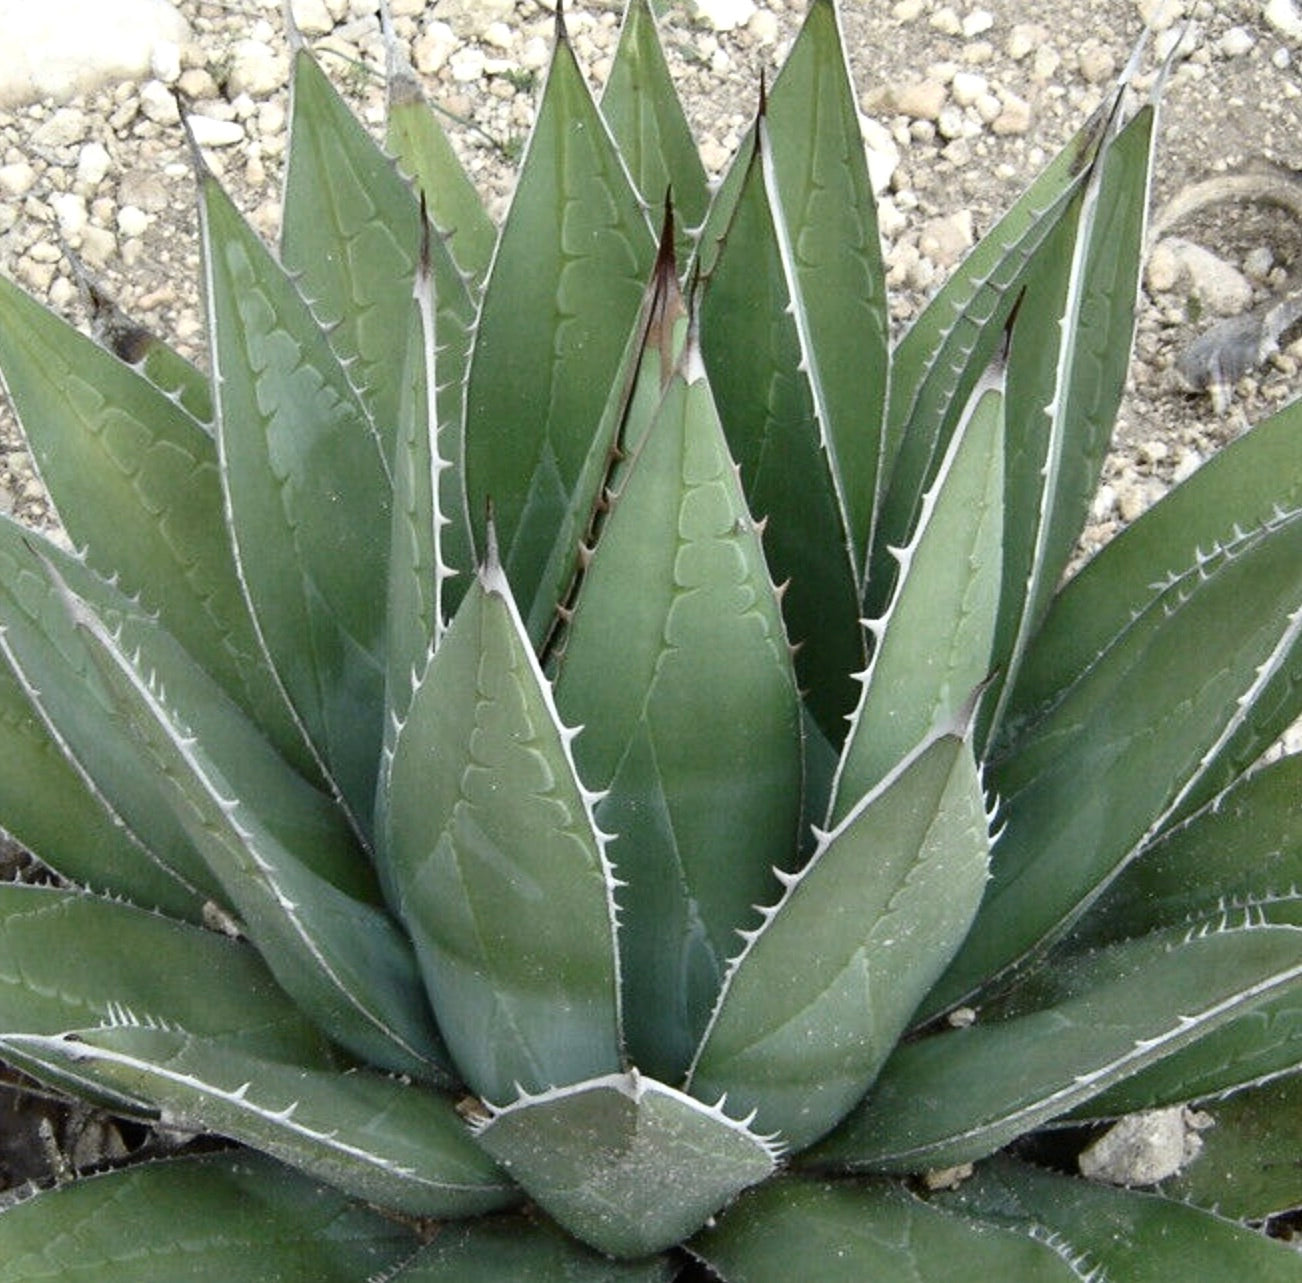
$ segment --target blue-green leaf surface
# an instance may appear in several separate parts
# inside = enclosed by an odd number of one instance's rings
[[[775,581],[787,583],[782,607],[792,641],[798,645],[797,670],[810,712],[831,744],[838,747],[844,734],[844,717],[855,705],[853,674],[863,668],[866,653],[859,618],[859,572],[844,491],[828,427],[824,391],[815,381],[810,308],[793,238],[798,229],[788,224],[777,187],[776,165],[762,119],[746,166],[744,180],[717,259],[706,282],[701,303],[701,347],[732,456],[737,461],[750,510],[766,523],[765,552]]]
[[[145,638],[134,659],[126,649],[139,641],[134,629],[111,634],[85,604],[73,598],[69,606],[121,714],[159,773],[165,796],[277,979],[325,1032],[371,1064],[426,1077],[446,1077],[445,1058],[424,999],[413,950],[398,926],[375,902],[378,897],[369,863],[336,806],[293,773],[175,646],[169,650],[166,637]]]
[[[824,1183],[788,1174],[747,1193],[687,1245],[725,1283],[789,1283],[793,1279],[817,1279],[821,1283],[864,1283],[869,1279],[908,1280],[912,1283],[952,1283],[958,1273],[965,1277],[1014,1280],[1018,1283],[1074,1283],[1082,1276],[1048,1244],[1032,1242],[1012,1231],[941,1211],[892,1181]]]
[[[469,292],[476,295],[482,285],[496,242],[497,232],[474,185],[461,164],[436,114],[424,97],[419,82],[395,43],[390,48],[386,145],[400,167],[427,202],[430,219],[442,235],[446,235],[452,258],[466,278]]]
[[[341,363],[297,289],[211,177],[202,179],[201,210],[213,365],[218,393],[218,448],[233,541],[243,586],[269,659],[319,757],[363,834],[370,831],[384,707],[383,646],[391,497],[388,463],[375,428]],[[402,351],[391,334],[404,334],[411,299],[408,281],[399,320],[385,343]]]
[[[1268,1283],[1295,1283],[1302,1275],[1302,1265],[1294,1246],[1269,1239],[1258,1230],[1161,1196],[1115,1189],[1001,1158],[982,1166],[953,1193],[937,1197],[936,1205],[994,1227],[1012,1229],[1034,1242],[1048,1245],[1072,1270],[1072,1277],[1097,1277],[1137,1283],[1164,1283],[1174,1277],[1205,1283],[1241,1278]]]
[[[184,1130],[216,1132],[265,1151],[365,1199],[420,1215],[465,1215],[507,1205],[515,1191],[468,1136],[451,1098],[404,1080],[357,1067],[336,1052],[278,985],[249,944],[94,896],[29,886],[0,886],[0,1051],[8,1062],[75,1091]]]
[[[1295,989],[1302,980],[1302,928],[1225,926],[1203,933],[1161,932],[1089,954],[1056,959],[998,1008],[980,1010],[976,1023],[900,1044],[865,1101],[838,1131],[811,1152],[816,1163],[874,1170],[912,1171],[959,1164],[989,1155],[1022,1134],[1058,1116],[1278,994]]]
[[[610,501],[657,412],[661,396],[683,353],[688,325],[687,312],[678,283],[672,249],[675,221],[671,209],[666,210],[659,253],[645,292],[637,326],[632,333],[564,517],[558,527],[527,628],[551,670],[554,656],[561,647],[566,617],[571,610],[592,549],[597,542],[610,506]]]
[[[973,931],[931,1002],[934,1010],[1032,957],[1067,931],[1132,857],[1185,807],[1196,804],[1212,763],[1245,733],[1263,747],[1296,716],[1302,680],[1302,511],[1239,538],[1232,547],[1197,553],[1188,568],[1155,586],[1149,602],[993,770],[993,783],[1003,802],[1006,829],[993,855],[992,883]]]
[[[320,323],[330,329],[330,342],[338,353],[389,454],[396,431],[403,346],[393,336],[404,333],[421,234],[417,199],[406,181],[335,90],[310,52],[300,47],[293,57],[290,133],[281,230],[281,256]]]
[[[0,808],[6,833],[64,878],[99,891],[109,890],[143,907],[159,908],[178,917],[198,919],[202,897],[186,889],[176,877],[163,869],[90,791],[34,709],[20,683],[6,664],[0,664]]]
[[[795,306],[802,362],[851,539],[856,574],[862,578],[880,490],[885,408],[888,394],[889,320],[879,230],[854,89],[849,73],[836,5],[830,0],[815,0],[768,97],[763,119],[772,154],[771,204],[782,211],[775,223]]]
[[[680,1080],[712,1007],[739,929],[754,924],[754,905],[772,894],[772,867],[790,867],[796,848],[801,786],[799,700],[778,602],[697,354],[690,341],[683,368],[671,379],[656,416],[616,497],[579,593],[557,679],[557,703],[565,720],[585,727],[574,745],[579,769],[589,786],[605,793],[596,810],[601,827],[618,836],[610,851],[623,887],[619,894],[626,1036],[633,1061],[668,1083]]]
[[[985,884],[989,848],[984,800],[970,744],[952,734],[939,737],[874,789],[821,844],[735,961],[691,1072],[690,1091],[706,1100],[726,1093],[732,1109],[755,1110],[755,1126],[799,1150],[829,1130],[862,1098],[918,1004],[956,949],[971,922]]]
[[[471,353],[465,410],[466,489],[480,557],[486,548],[486,507],[491,500],[503,565],[526,620],[535,618],[534,601],[557,527],[564,518],[637,315],[656,249],[648,220],[613,141],[593,101],[564,33],[558,40],[533,131],[490,271]]]
[[[687,262],[692,244],[692,234],[704,221],[710,198],[706,173],[667,65],[650,0],[633,0],[627,5],[620,38],[599,105],[642,200],[652,210],[659,208],[668,193],[678,213],[676,254],[679,261]]]
[[[1000,380],[994,375],[987,385],[976,388],[966,416],[953,435],[935,487],[924,503],[914,543],[900,552],[901,576],[887,616],[869,625],[876,642],[838,769],[829,820],[836,824],[916,746],[941,729],[954,725],[987,678],[999,599],[1004,497],[1004,398]]]
[[[650,1078],[634,1072],[607,1076],[520,1100],[494,1114],[476,1130],[476,1139],[548,1213],[579,1239],[615,1257],[641,1257],[677,1244],[744,1188],[769,1176],[776,1166],[776,1148],[742,1123]]]
[[[112,844],[101,852],[82,850],[77,864],[86,869],[88,885],[120,894],[140,893],[144,904],[155,903],[182,917],[197,919],[204,898],[218,894],[218,885],[165,800],[155,768],[122,723],[112,694],[99,674],[84,639],[68,615],[62,590],[50,581],[48,565],[80,595],[95,601],[106,617],[140,613],[128,599],[48,539],[0,517],[0,647],[24,697],[40,718],[44,751],[62,754],[111,822],[122,826],[126,841]],[[121,884],[108,860],[115,855],[127,857]],[[30,770],[37,763],[30,759],[21,769]],[[71,840],[89,841],[89,832]]]
[[[1223,1216],[1258,1221],[1302,1206],[1302,1164],[1297,1159],[1302,1150],[1302,1075],[1297,1074],[1210,1105],[1211,1127],[1199,1132],[1203,1147],[1196,1160],[1162,1185],[1162,1192],[1170,1197],[1218,1212]]]
[[[1024,659],[1010,707],[1004,740],[1010,743],[1030,719],[1057,700],[1130,625],[1133,615],[1151,602],[1154,578],[1189,564],[1193,549],[1209,549],[1234,542],[1237,531],[1256,531],[1279,513],[1302,507],[1302,468],[1296,444],[1302,436],[1302,404],[1299,400],[1233,440],[1108,543],[1058,592]]]
[[[1028,269],[1069,210],[1075,195],[1085,181],[1107,131],[1109,108],[1106,104],[1064,147],[996,225],[979,242],[920,313],[894,350],[882,472],[885,484],[868,579],[867,605],[871,613],[880,613],[889,597],[896,573],[887,548],[908,543],[922,501],[973,386],[997,350]]]
[[[399,912],[415,945],[431,1001],[454,1060],[470,1087],[491,1102],[510,1100],[519,1086],[532,1091],[617,1069],[620,1064],[619,1001],[612,874],[591,811],[593,796],[580,783],[569,751],[573,733],[562,725],[498,563],[492,560],[481,572],[418,683],[407,718],[396,736],[381,846]]]
[[[280,748],[307,767],[311,759],[268,668],[241,593],[224,520],[216,447],[206,425],[198,422],[175,400],[0,276],[0,379],[13,401],[34,458],[67,532],[93,569],[153,611],[229,693],[266,726]]]
[[[1068,218],[1052,243],[1032,269],[1012,333],[1009,361],[1009,476],[1004,585],[995,655],[1001,692],[1014,682],[1031,637],[1041,622],[1079,538],[1095,493],[1127,375],[1134,332],[1155,124],[1154,108],[1142,108],[1105,148],[1086,185],[1074,235]],[[1045,333],[1056,335],[1057,343],[1045,343]]]
[[[473,1222],[440,1226],[436,1239],[385,1280],[394,1283],[503,1283],[503,1279],[528,1280],[532,1283],[658,1283],[670,1283],[678,1269],[670,1257],[657,1257],[635,1262],[616,1261],[580,1244],[548,1220],[513,1217],[482,1217]]]
[[[276,1283],[356,1283],[385,1274],[412,1253],[416,1237],[406,1228],[259,1155],[221,1153],[151,1163],[83,1179],[10,1206],[0,1213],[0,1283],[205,1283],[216,1278],[245,1281],[276,1279]]]

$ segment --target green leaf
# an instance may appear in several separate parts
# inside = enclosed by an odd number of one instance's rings
[[[1030,266],[1068,213],[1077,191],[1084,185],[1106,133],[1111,105],[1106,103],[1065,146],[1004,216],[977,244],[911,325],[893,352],[882,475],[885,482],[868,581],[867,605],[871,613],[880,613],[888,599],[896,574],[887,549],[907,544],[924,495],[930,487],[951,433],[976,382],[996,352]]]
[[[854,90],[849,73],[836,7],[832,0],[815,0],[774,84],[763,118],[772,149],[771,207],[782,210],[776,224],[787,278],[792,283],[802,362],[850,533],[856,574],[862,579],[879,496],[889,359],[889,320],[879,231]]]
[[[1246,730],[1264,746],[1291,722],[1302,687],[1302,519],[1301,510],[1212,553],[1199,553],[1189,569],[1157,585],[1147,606],[995,767],[993,781],[1004,802],[1006,828],[993,856],[992,880],[975,927],[930,1004],[933,1011],[1031,959],[1067,931],[1131,858],[1188,804],[1196,804],[1212,762]]]
[[[386,156],[334,88],[309,51],[300,47],[295,54],[291,87],[291,115],[280,246],[283,264],[294,276],[318,323],[330,331],[330,339],[383,442],[383,458],[390,458],[396,427],[404,346],[392,337],[405,331],[421,234],[418,201],[390,158]]]
[[[528,1096],[493,1114],[476,1132],[477,1140],[545,1210],[580,1240],[615,1257],[637,1257],[676,1245],[742,1189],[767,1177],[775,1168],[775,1150],[741,1123],[635,1071],[599,1078],[536,1096]]]
[[[267,726],[281,748],[307,766],[311,760],[265,662],[240,587],[226,532],[216,448],[209,432],[168,395],[0,276],[0,374],[23,424],[27,441],[68,533],[93,569],[154,611],[224,688]]]
[[[1201,1039],[1116,1084],[1073,1112],[1073,1118],[1098,1119],[1194,1101],[1203,1101],[1255,1086],[1302,1069],[1302,989],[1296,986],[1275,998],[1261,1003]]]
[[[480,1219],[469,1225],[441,1225],[436,1240],[390,1277],[394,1283],[501,1283],[507,1279],[528,1280],[532,1283],[668,1283],[676,1275],[676,1264],[664,1257],[637,1262],[613,1261],[574,1241],[549,1222],[502,1217]]]
[[[1012,995],[1002,1010],[984,1010],[976,1024],[902,1044],[888,1062],[866,1102],[811,1156],[819,1164],[904,1172],[960,1164],[988,1155],[1027,1131],[1061,1115],[1133,1073],[1192,1042],[1259,1003],[1297,985],[1302,976],[1302,929],[1269,926],[1220,930],[1204,934],[1160,933],[1079,957],[1058,958]]]
[[[177,917],[199,920],[202,898],[187,888],[153,858],[87,787],[30,703],[20,683],[5,664],[0,664],[0,807],[6,833],[62,877],[91,888],[112,893],[147,908],[157,908]]]
[[[1070,238],[1071,218],[1035,263],[1012,330],[1008,380],[1010,478],[1004,585],[995,655],[1002,692],[1015,680],[1029,641],[1039,625],[1080,537],[1097,486],[1127,375],[1134,332],[1156,113],[1151,105],[1141,109],[1105,146],[1084,189],[1078,224]],[[997,725],[1004,699],[1002,693],[992,718]],[[1057,343],[1045,343],[1045,334],[1056,335]]]
[[[1219,1212],[1222,1216],[1254,1220],[1302,1207],[1302,1076],[1294,1075],[1208,1106],[1213,1125],[1199,1133],[1203,1148],[1194,1162],[1162,1185],[1162,1192],[1169,1197]]]
[[[201,1038],[181,1029],[128,1024],[113,1028],[77,1030],[74,1036],[17,1034],[0,1037],[0,1049],[26,1067],[49,1069],[154,1105],[164,1126],[226,1136],[272,1155],[363,1200],[412,1216],[460,1217],[497,1209],[518,1201],[518,1192],[470,1138],[451,1098],[373,1070],[309,1065],[267,1059],[229,1039]]]
[[[869,625],[876,643],[836,776],[829,822],[837,823],[917,745],[957,721],[989,675],[1000,583],[1004,492],[1004,398],[1000,381],[975,390],[966,416],[953,435],[934,488],[925,500],[913,544],[900,552],[901,576],[886,617]]]
[[[909,1280],[913,1283],[949,1283],[957,1277],[1005,1278],[1022,1283],[1073,1283],[1082,1276],[1048,1244],[1030,1241],[1005,1228],[942,1212],[892,1182],[821,1183],[789,1174],[745,1194],[710,1227],[692,1239],[687,1249],[727,1283],[787,1283],[794,1278],[816,1278],[821,1283],[863,1283],[867,1279]]]
[[[613,1070],[620,1065],[619,1004],[612,874],[591,811],[593,797],[579,782],[568,747],[574,733],[562,725],[498,563],[491,561],[478,578],[418,683],[407,719],[396,735],[382,845],[399,912],[414,943],[438,1022],[462,1076],[478,1094],[496,1102],[512,1098],[518,1085],[529,1091]]]
[[[797,671],[809,710],[828,739],[838,747],[844,735],[844,717],[855,705],[853,674],[863,668],[866,653],[859,618],[859,576],[847,505],[834,454],[811,344],[809,302],[796,260],[795,229],[788,225],[777,188],[776,163],[761,119],[733,216],[701,300],[701,347],[732,456],[738,463],[749,508],[766,522],[766,554],[774,579],[787,582],[783,607],[790,637],[798,646]]]
[[[239,712],[222,699],[179,647],[167,648],[167,638],[125,628],[114,637],[85,604],[74,598],[68,604],[123,717],[164,782],[165,795],[267,963],[284,988],[329,1035],[371,1064],[424,1077],[446,1078],[445,1057],[426,1006],[413,950],[399,928],[377,904],[378,892],[367,860],[337,807],[291,772]]]
[[[0,884],[0,1029],[53,1034],[80,1028],[108,1028],[127,1019],[184,1025],[196,1038],[229,1038],[270,1059],[328,1065],[331,1054],[326,1041],[286,997],[248,943],[83,891],[22,884]]]
[[[564,519],[559,526],[535,602],[534,616],[527,621],[528,630],[548,664],[562,647],[565,621],[573,606],[592,551],[600,536],[611,502],[658,411],[663,390],[678,367],[687,340],[688,316],[678,284],[672,250],[674,221],[671,209],[666,211],[659,254],[648,283],[638,324],[629,342]]]
[[[202,1283],[217,1278],[236,1280],[275,1279],[279,1283],[357,1283],[399,1264],[411,1252],[415,1240],[410,1230],[302,1177],[275,1162],[254,1155],[221,1153],[151,1163],[80,1180],[7,1207],[0,1215],[0,1283]]]
[[[556,699],[566,721],[586,727],[574,745],[579,771],[591,787],[605,794],[596,809],[600,827],[619,835],[611,853],[626,888],[620,895],[622,974],[626,1030],[631,1057],[645,1071],[668,1081],[680,1080],[713,1005],[739,929],[754,921],[754,904],[772,892],[772,866],[788,867],[795,853],[801,796],[799,699],[778,604],[698,357],[690,341],[683,368],[671,380],[652,424],[617,496],[580,590],[559,668]]]
[[[650,0],[631,0],[627,7],[615,55],[599,106],[644,204],[655,210],[669,193],[679,217],[680,231],[675,243],[677,260],[685,263],[691,255],[693,229],[699,229],[706,216],[710,198],[706,173],[667,66]]]
[[[1073,947],[1111,942],[1161,927],[1194,922],[1215,913],[1239,910],[1274,921],[1302,925],[1302,755],[1294,754],[1257,769],[1181,825],[1162,835],[1126,866],[1080,922],[1072,938]]]
[[[1295,1283],[1302,1275],[1297,1251],[1288,1244],[1271,1241],[1258,1231],[1157,1195],[1124,1191],[1045,1171],[1006,1159],[998,1159],[982,1167],[954,1193],[938,1197],[936,1205],[954,1208],[991,1225],[1016,1230],[1036,1242],[1049,1244],[1079,1279],[1089,1270],[1094,1276],[1125,1280],[1129,1283],[1164,1283],[1174,1277],[1194,1283],[1222,1283],[1226,1279],[1250,1278],[1261,1283]]]
[[[388,464],[374,426],[310,308],[213,178],[204,177],[201,187],[201,214],[213,363],[218,391],[218,444],[235,553],[247,599],[274,670],[321,761],[364,835],[370,828],[384,707],[383,645],[391,492]],[[406,293],[400,319],[384,337],[387,349],[402,348],[391,336],[404,333],[411,297]]]
[[[441,234],[446,235],[453,260],[467,279],[470,294],[475,296],[483,285],[498,235],[478,192],[462,166],[435,113],[425,99],[418,80],[395,43],[390,43],[386,147],[427,203],[429,217]]]
[[[756,1125],[799,1150],[827,1132],[862,1098],[918,1004],[957,947],[974,916],[985,882],[988,859],[987,821],[979,778],[969,743],[947,734],[924,747],[870,793],[821,844],[807,865],[787,882],[786,892],[733,965],[689,1079],[691,1091],[704,1099],[724,1093],[734,1109],[755,1110]]]
[[[385,752],[388,759],[396,726],[406,714],[416,674],[423,668],[430,648],[439,642],[453,611],[450,590],[456,576],[472,567],[460,467],[460,391],[468,333],[459,316],[438,303],[443,296],[436,280],[447,273],[434,265],[448,250],[426,225],[409,324],[393,464],[394,495],[387,591]],[[449,387],[457,390],[452,405],[444,399]]]
[[[449,1097],[342,1060],[277,984],[248,944],[83,893],[24,886],[0,886],[0,1052],[10,1064],[131,1113],[154,1115],[183,1130],[213,1131],[265,1150],[364,1199],[420,1215],[465,1215],[509,1204],[515,1193],[468,1135]]]
[[[1236,531],[1256,531],[1278,514],[1302,507],[1302,469],[1298,465],[1297,442],[1302,431],[1302,402],[1293,403],[1224,447],[1188,478],[1103,547],[1056,595],[1044,622],[1032,643],[1018,677],[1004,738],[1009,740],[1032,716],[1054,703],[1130,625],[1133,616],[1152,601],[1154,576],[1189,563],[1192,548],[1208,549],[1233,544],[1239,537]]]
[[[1260,768],[1183,824],[1168,832],[1134,858],[1085,915],[1063,947],[1075,950],[1116,941],[1172,925],[1194,930],[1227,917],[1241,921],[1302,925],[1302,757],[1294,755]],[[1113,1087],[1076,1112],[1085,1117],[1109,1116],[1219,1095],[1302,1067],[1302,993],[1291,993],[1271,1001]]]
[[[466,484],[470,513],[481,557],[486,546],[486,507],[491,500],[505,569],[525,619],[533,619],[539,583],[556,531],[567,510],[636,318],[656,248],[648,220],[563,32],[557,42],[540,107],[488,279],[471,355],[466,398]]]
[[[81,596],[95,601],[106,617],[139,614],[131,602],[50,541],[6,518],[0,520],[0,648],[50,740],[73,766],[80,780],[114,823],[121,824],[136,855],[122,870],[127,882],[119,887],[105,850],[101,865],[94,851],[83,851],[81,859],[94,858],[99,869],[87,881],[103,889],[124,894],[127,885],[156,888],[160,904],[185,917],[196,918],[203,899],[218,894],[218,885],[165,801],[154,766],[122,724],[113,697],[98,672],[85,641],[67,613],[63,592],[49,581],[48,565]]]

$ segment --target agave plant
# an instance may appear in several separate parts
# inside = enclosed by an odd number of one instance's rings
[[[0,1213],[0,1279],[489,1279],[846,1278],[1018,1278],[1302,1278],[1299,1256],[1246,1224],[1300,1203],[1302,757],[1259,762],[1302,708],[1302,413],[1296,405],[1244,435],[1063,582],[1107,450],[1132,338],[1156,108],[1121,84],[892,346],[871,188],[834,4],[817,0],[723,183],[710,193],[645,0],[632,0],[602,101],[593,102],[562,26],[509,213],[495,230],[396,52],[385,148],[355,120],[305,48],[297,46],[282,244],[273,256],[198,162],[210,377],[152,339],[126,364],[5,282],[0,285],[0,369],[73,547],[0,520],[3,821],[61,880],[0,887],[0,1051],[14,1067],[120,1114],[237,1144],[74,1181]],[[1121,1114],[1232,1095],[1184,1185],[1158,1193],[1109,1188],[1069,1174],[1082,1139]]]

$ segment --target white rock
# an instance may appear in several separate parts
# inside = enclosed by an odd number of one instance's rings
[[[1011,93],[1005,92],[1002,97],[1002,107],[999,115],[992,121],[991,128],[996,135],[1017,135],[1024,134],[1029,130],[1031,121],[1031,108],[1029,102]]]
[[[264,42],[251,38],[237,41],[232,51],[228,88],[234,95],[247,94],[253,97],[263,97],[277,91],[287,83],[289,74],[288,60]]]
[[[1268,0],[1264,10],[1264,16],[1268,24],[1288,39],[1302,41],[1302,14],[1299,10],[1295,0]]]
[[[36,179],[36,170],[27,162],[14,162],[0,167],[0,194],[10,197],[24,196],[34,186]]]
[[[541,36],[534,36],[527,41],[520,54],[520,63],[523,68],[534,70],[540,70],[546,67],[550,59],[550,43]]]
[[[65,147],[82,141],[88,130],[88,121],[85,113],[78,108],[65,107],[57,110],[35,130],[32,136],[34,142],[38,147],[47,148]]]
[[[957,71],[954,76],[950,86],[955,102],[964,107],[973,105],[988,92],[988,79],[982,74],[965,71]]]
[[[1203,1145],[1198,1131],[1209,1125],[1211,1120],[1180,1105],[1123,1117],[1081,1153],[1078,1162],[1082,1174],[1094,1180],[1122,1186],[1142,1186],[1154,1184],[1175,1175],[1196,1157]]]
[[[1185,15],[1185,7],[1184,0],[1138,0],[1138,8],[1140,16],[1146,27],[1155,32],[1161,32],[1179,23]]]
[[[161,41],[151,50],[150,71],[154,77],[170,85],[178,81],[182,71],[181,47],[174,41]]]
[[[1224,56],[1230,58],[1239,57],[1249,52],[1255,44],[1255,40],[1251,33],[1241,26],[1234,26],[1224,32],[1217,44],[1220,53]]]
[[[180,120],[179,111],[176,100],[169,87],[159,80],[151,80],[141,87],[139,95],[140,111],[149,119],[160,124],[175,124]]]
[[[292,13],[296,24],[301,32],[306,35],[324,35],[332,32],[336,20],[324,0],[291,0]]]
[[[244,127],[237,121],[220,120],[206,115],[191,115],[188,119],[195,141],[201,147],[221,147],[234,145],[243,141],[245,137]]]
[[[97,142],[91,142],[84,145],[79,154],[75,180],[80,184],[93,188],[99,185],[107,175],[112,165],[111,156],[105,147]]]
[[[888,129],[876,121],[861,115],[860,120],[861,135],[864,141],[870,180],[874,194],[879,196],[889,188],[891,180],[900,163],[900,151]]]
[[[474,82],[483,76],[487,59],[483,51],[477,47],[459,49],[448,59],[448,66],[453,79],[460,83]]]
[[[951,7],[946,5],[936,10],[929,19],[929,26],[945,35],[952,36],[958,36],[962,34],[962,22],[957,12]]]
[[[286,109],[284,104],[275,98],[259,104],[257,115],[257,131],[264,139],[284,133],[286,125]]]
[[[940,267],[952,267],[975,242],[973,217],[970,210],[963,210],[954,214],[928,221],[922,228],[919,239],[919,248],[924,256]]]
[[[757,7],[753,0],[695,0],[696,17],[702,20],[714,31],[730,31],[747,24],[756,13]]]
[[[776,43],[780,35],[780,24],[775,14],[767,9],[759,9],[748,22],[748,30],[757,43],[764,45],[771,45]]]
[[[481,32],[488,23],[499,20],[511,21],[515,7],[514,0],[439,0],[437,7],[437,17],[448,24],[461,35],[473,38]],[[364,10],[369,13],[374,13],[374,0],[361,0]]]
[[[482,38],[484,42],[500,50],[510,50],[515,44],[516,34],[513,28],[505,22],[495,21],[487,25],[482,34]]]
[[[411,48],[413,61],[417,69],[426,74],[432,75],[442,70],[460,43],[456,34],[448,23],[441,21],[432,21]]]
[[[155,49],[161,44],[183,45],[190,39],[190,27],[170,0],[41,0],[37,3],[0,3],[0,107],[44,99],[62,100],[112,81],[140,79],[149,73]]]
[[[1155,293],[1167,293],[1183,288],[1200,299],[1206,309],[1218,316],[1237,316],[1251,306],[1253,293],[1251,282],[1236,268],[1202,247],[1180,237],[1168,237],[1159,242],[1152,251],[1146,271],[1148,287]]]
[[[86,225],[88,216],[85,200],[81,195],[71,192],[63,192],[54,196],[50,201],[61,231],[65,236],[70,237],[78,235]]]
[[[962,33],[964,37],[970,39],[989,31],[994,26],[994,17],[989,11],[978,9],[970,12],[962,19]]]
[[[149,225],[150,221],[150,216],[138,207],[131,205],[125,205],[119,209],[117,216],[117,228],[124,237],[133,238],[142,235]]]

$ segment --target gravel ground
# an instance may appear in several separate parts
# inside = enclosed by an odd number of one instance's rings
[[[1182,54],[1168,86],[1154,195],[1159,208],[1204,180],[1268,166],[1283,191],[1302,192],[1302,21],[1292,0],[1169,0],[1159,15],[1156,0],[902,0],[895,4],[843,0],[843,24],[874,163],[882,172],[881,221],[898,325],[903,328],[974,239],[981,236],[1106,93],[1148,19],[1157,55],[1182,40]],[[170,88],[178,87],[214,125],[208,156],[241,206],[269,238],[276,232],[286,131],[288,58],[278,0],[180,1],[194,41],[157,60],[153,81],[121,84],[63,104],[42,103],[0,114],[0,268],[74,320],[85,316],[60,237],[73,246],[128,312],[204,362],[193,182]],[[1172,381],[1174,361],[1217,314],[1246,314],[1278,301],[1302,286],[1302,195],[1280,204],[1239,202],[1206,210],[1173,229],[1206,254],[1154,258],[1141,308],[1131,382],[1083,548],[1091,551],[1229,439],[1302,392],[1302,337],[1286,332],[1284,350],[1239,382],[1227,407],[1179,390]],[[555,19],[543,0],[391,0],[399,37],[410,47],[428,92],[455,117],[450,134],[499,216],[508,200],[511,164],[527,134]],[[804,13],[804,0],[717,0],[664,5],[663,31],[669,57],[709,168],[720,173],[753,113],[760,74],[776,71]],[[383,114],[382,51],[372,0],[295,0],[307,38],[364,119],[378,128]],[[37,524],[49,522],[48,508],[6,407],[0,403],[0,507]],[[567,21],[581,62],[599,88],[614,49],[622,0],[567,4]],[[752,11],[736,29],[722,30],[728,12]],[[1152,55],[1138,83],[1152,76]]]
[[[1200,180],[1268,162],[1299,192],[1294,211],[1242,203],[1213,209],[1175,229],[1205,250],[1190,272],[1169,260],[1142,308],[1130,389],[1084,547],[1091,550],[1232,436],[1298,393],[1302,344],[1295,343],[1242,382],[1226,414],[1173,386],[1172,361],[1216,315],[1260,308],[1298,287],[1302,253],[1302,20],[1288,28],[1289,1],[1225,0],[1218,4],[1147,0],[989,0],[971,9],[923,0],[842,5],[845,32],[875,164],[891,174],[880,204],[896,321],[903,327],[975,238],[981,235],[1105,94],[1149,17],[1158,54],[1183,37],[1183,56],[1170,80],[1154,194],[1158,207]],[[274,236],[286,134],[287,56],[278,0],[223,4],[184,0],[195,40],[156,66],[156,80],[123,84],[60,106],[44,103],[0,116],[0,268],[74,318],[82,305],[58,236],[78,251],[130,312],[203,361],[192,181],[170,89],[175,84],[217,125],[209,156],[258,227]],[[395,23],[435,99],[466,124],[449,126],[463,157],[500,214],[507,202],[513,157],[527,133],[555,19],[541,0],[445,0],[433,5],[394,0]],[[750,5],[747,0],[715,0],[701,9],[720,16],[755,9],[744,26],[720,32],[689,3],[667,4],[663,26],[670,58],[709,167],[719,173],[750,119],[761,70],[773,74],[799,24],[804,0]],[[364,118],[378,127],[383,112],[382,51],[372,0],[314,0],[297,5],[308,38]],[[568,23],[581,61],[599,87],[615,47],[621,0],[568,5]],[[0,421],[0,504],[36,521],[45,516],[39,487],[7,417]]]

